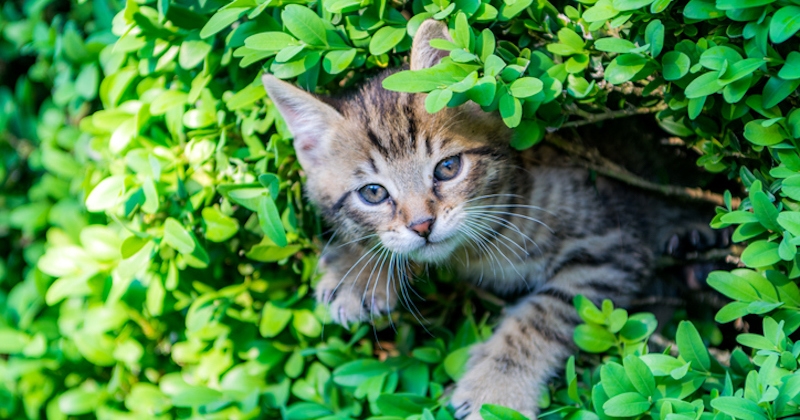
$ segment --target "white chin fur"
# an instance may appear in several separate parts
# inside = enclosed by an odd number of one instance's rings
[[[445,261],[448,259],[455,249],[456,245],[455,241],[441,241],[443,242],[429,243],[417,249],[412,251],[408,254],[414,261],[424,263],[440,263]]]

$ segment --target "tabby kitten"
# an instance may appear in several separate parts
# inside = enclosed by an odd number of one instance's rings
[[[399,297],[409,294],[409,264],[448,264],[456,269],[460,277],[500,293],[530,292],[510,309],[490,340],[473,348],[466,373],[457,384],[450,400],[459,418],[478,419],[482,403],[502,404],[534,417],[540,389],[571,352],[572,332],[579,319],[571,303],[578,293],[596,302],[610,297],[623,306],[650,276],[655,254],[678,222],[687,216],[678,211],[646,216],[641,212],[665,206],[603,178],[591,182],[587,170],[566,166],[558,156],[544,148],[523,154],[508,148],[512,133],[497,115],[485,113],[472,103],[430,115],[424,109],[424,95],[386,91],[380,86],[385,74],[367,82],[356,91],[339,98],[319,98],[267,74],[263,78],[264,86],[292,132],[297,156],[307,175],[306,194],[335,228],[340,244],[330,247],[319,263],[323,276],[316,288],[317,301],[329,305],[333,320],[344,325],[392,310]],[[432,38],[449,38],[445,25],[429,20],[420,27],[413,42],[410,66],[414,71],[436,65],[447,53],[430,47]]]

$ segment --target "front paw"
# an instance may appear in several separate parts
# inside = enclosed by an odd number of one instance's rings
[[[473,359],[470,367],[465,374],[457,383],[450,401],[451,406],[455,409],[455,417],[464,420],[483,420],[479,410],[485,404],[499,405],[514,409],[530,419],[536,419],[538,397],[537,392],[524,371],[515,366],[508,366],[510,361],[495,357],[481,355],[481,348],[473,350]]]
[[[332,270],[326,272],[316,286],[316,299],[318,303],[328,306],[332,321],[345,327],[352,323],[363,321],[388,313],[393,307],[396,301],[393,295],[387,295],[384,285],[374,283],[378,280],[373,278],[371,282],[349,282],[341,274]]]

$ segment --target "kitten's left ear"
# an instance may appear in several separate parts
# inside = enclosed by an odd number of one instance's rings
[[[270,98],[278,108],[294,138],[294,145],[298,159],[303,167],[307,169],[320,164],[326,155],[327,147],[327,140],[330,128],[344,121],[344,117],[332,107],[309,93],[295,86],[281,80],[270,74],[263,74],[262,82]]]
[[[418,29],[413,39],[411,52],[410,65],[410,70],[418,70],[428,68],[438,64],[442,58],[449,55],[449,51],[436,49],[430,45],[430,41],[434,39],[443,39],[452,42],[453,40],[449,34],[448,28],[443,22],[430,19],[423,22]]]

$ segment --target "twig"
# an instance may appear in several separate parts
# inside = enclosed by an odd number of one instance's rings
[[[572,105],[566,107],[571,114],[581,116],[584,119],[577,121],[570,121],[561,125],[562,128],[567,127],[575,127],[592,124],[604,120],[643,114],[648,114],[658,112],[667,108],[666,104],[662,102],[657,105],[650,107],[629,108],[627,109],[613,111],[609,110],[602,113],[592,113],[582,110],[576,106]]]
[[[613,162],[605,158],[595,149],[588,149],[573,142],[568,141],[555,133],[548,133],[545,137],[545,141],[577,158],[582,165],[600,174],[620,181],[633,186],[665,195],[712,203],[719,206],[724,206],[724,199],[722,195],[698,188],[693,188],[658,184],[645,180]],[[731,203],[734,208],[739,207],[740,199],[734,198]]]

